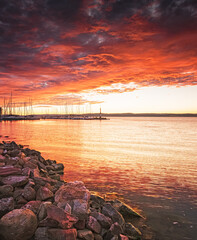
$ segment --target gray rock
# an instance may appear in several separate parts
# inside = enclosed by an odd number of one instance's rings
[[[91,216],[90,215],[87,221],[86,226],[86,227],[96,233],[100,233],[101,231],[101,226],[97,220],[95,220],[97,219]]]
[[[2,178],[2,183],[6,185],[12,185],[14,187],[23,186],[28,182],[29,178],[26,176],[9,176]]]
[[[14,209],[14,201],[13,197],[9,197],[11,198],[4,198],[0,199],[0,218],[5,214],[10,211]]]
[[[41,206],[40,204],[39,214],[38,212],[38,217],[39,221],[40,221],[47,217],[47,208],[53,204],[50,202],[42,202]]]
[[[35,200],[36,196],[36,191],[31,187],[26,187],[25,186],[24,191],[22,195],[27,201]]]
[[[129,206],[126,204],[118,200],[115,200],[111,202],[112,206],[119,212],[120,212],[123,217],[126,218],[138,217],[143,218],[142,216]]]
[[[122,226],[126,223],[125,222],[123,216],[109,203],[105,203],[107,204],[104,204],[102,211],[103,214],[111,218],[114,223],[117,222]]]
[[[99,234],[94,233],[94,240],[103,240],[103,237]]]
[[[93,231],[87,230],[89,229],[85,229],[83,230],[79,230],[77,231],[77,235],[80,239],[89,240],[94,240],[94,236],[92,232]]]
[[[9,185],[2,185],[4,186],[0,186],[0,198],[4,197],[8,197],[13,196],[13,188],[14,190],[13,186]]]
[[[27,210],[21,209],[16,209],[12,211],[3,216],[0,221],[0,235],[4,237],[4,239],[9,240],[27,240],[31,238],[34,234],[36,230],[37,226],[37,219],[35,214],[30,210],[26,209]]]
[[[129,236],[141,236],[142,235],[139,229],[134,226],[130,223],[126,223],[125,226],[125,233]]]
[[[77,199],[73,200],[73,206],[72,211],[73,215],[77,216],[80,220],[87,219],[88,215],[88,202],[86,200],[80,199]]]
[[[112,222],[111,218],[107,217],[103,214],[98,212],[92,212],[90,215],[97,219],[98,223],[99,222],[102,227],[106,228],[110,228],[110,226],[111,226],[113,222]]]
[[[38,227],[35,233],[34,239],[37,240],[51,240],[48,235],[48,228],[46,227]]]

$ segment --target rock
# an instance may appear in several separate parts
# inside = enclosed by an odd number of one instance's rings
[[[90,193],[88,189],[84,186],[83,182],[79,182],[78,181],[74,182],[71,182],[64,185],[60,187],[60,188],[55,194],[55,201],[58,205],[60,207],[66,208],[65,207],[68,202],[72,208],[72,214],[76,216],[81,220],[82,220],[85,218],[87,218],[89,205],[88,202],[90,198]]]
[[[135,227],[130,223],[126,223],[125,226],[125,233],[129,236],[141,236],[141,233],[139,229]]]
[[[36,169],[37,167],[37,165],[29,161],[27,161],[24,165],[25,169],[27,167],[31,169]]]
[[[10,211],[14,209],[14,201],[13,197],[9,197],[11,198],[4,198],[0,199],[0,218],[5,214]]]
[[[104,198],[101,197],[97,195],[91,194],[90,199],[92,201],[96,202],[101,205],[105,204],[105,202]]]
[[[8,176],[3,178],[1,179],[3,180],[1,180],[3,184],[8,185],[12,185],[13,187],[22,186],[23,186],[28,182],[29,178],[26,176]]]
[[[124,232],[123,231],[123,230],[121,226],[116,222],[113,224],[112,224],[109,230],[113,235],[118,235]]]
[[[51,165],[55,168],[53,169],[57,171],[59,170],[63,170],[64,169],[64,165],[61,163],[57,163],[59,164],[53,164]]]
[[[119,236],[119,240],[128,240],[130,239],[126,236],[121,234]]]
[[[39,227],[43,227],[54,228],[60,228],[61,227],[59,223],[59,222],[53,219],[46,217],[46,218],[39,222]]]
[[[92,232],[93,231],[87,230],[89,229],[85,229],[83,230],[79,230],[77,231],[77,235],[80,239],[89,240],[94,240],[94,236]]]
[[[16,175],[14,174],[19,175],[21,174],[21,169],[13,167],[14,166],[3,166],[5,167],[0,167],[0,176],[3,176]]]
[[[0,162],[4,162],[6,159],[6,157],[0,154]]]
[[[13,196],[13,186],[9,185],[2,185],[4,186],[0,186],[0,198],[4,197],[8,197]]]
[[[88,214],[87,216],[88,212],[88,202],[85,200],[79,199],[75,199],[74,201],[73,199],[73,204],[72,213],[80,219],[82,220],[87,218]]]
[[[47,217],[49,218],[57,221],[61,227],[61,228],[65,229],[72,228],[72,227],[78,220],[79,219],[67,213],[63,209],[53,205],[47,208]]]
[[[83,220],[78,220],[77,223],[74,224],[74,227],[79,230],[83,230],[85,228],[86,220],[85,219]]]
[[[26,167],[22,169],[22,175],[24,176],[28,176],[29,178],[31,171],[32,170],[28,167]]]
[[[125,218],[127,218],[138,217],[143,218],[142,216],[129,206],[126,204],[118,200],[115,200],[111,202],[112,206]]]
[[[107,233],[104,237],[105,240],[112,239],[114,236],[116,239],[116,235],[117,236],[123,232],[123,230],[120,225],[116,222],[113,224],[112,225]]]
[[[101,226],[97,220],[95,220],[97,219],[91,216],[90,215],[86,224],[86,227],[96,233],[100,233],[101,231]]]
[[[101,235],[94,233],[94,240],[103,240],[103,237]]]
[[[40,187],[37,192],[36,199],[38,200],[42,200],[43,201],[48,199],[54,196],[53,195],[53,194],[48,188],[44,187]]]
[[[43,202],[40,201],[31,201],[29,202],[22,207],[22,209],[28,209],[34,212],[34,214],[36,214],[37,215],[39,211],[41,203]]]
[[[59,181],[60,179],[60,175],[58,174],[53,174],[55,175],[51,175],[50,177],[55,180],[58,180]]]
[[[47,217],[47,208],[50,206],[52,206],[52,203],[50,202],[42,202],[41,206],[40,204],[39,214],[38,212],[38,217],[39,221],[40,221]]]
[[[0,235],[5,238],[3,239],[10,240],[27,240],[31,238],[34,234],[35,231],[37,227],[37,219],[35,214],[30,210],[26,209],[27,210],[21,209],[16,209],[12,211],[3,216],[0,221]]]
[[[71,214],[72,209],[70,205],[67,203],[64,210],[66,210],[64,211],[70,214]]]
[[[125,224],[124,218],[122,216],[110,203],[105,203],[107,204],[104,204],[102,211],[103,214],[111,218],[114,223],[117,222],[122,226]]]
[[[76,240],[77,234],[77,230],[75,229],[66,229],[68,230],[61,229],[57,229],[53,228],[55,229],[48,229],[48,233],[51,239],[54,240]]]
[[[27,201],[35,200],[36,196],[36,191],[31,187],[26,187],[25,186],[24,191],[22,195]]]
[[[107,217],[103,214],[98,212],[93,212],[89,215],[92,216],[97,219],[98,223],[99,222],[102,227],[106,228],[110,228],[111,224],[112,226],[112,222],[111,218]]]
[[[34,239],[37,240],[51,240],[48,235],[48,228],[46,227],[41,227],[37,228],[37,229],[35,233]]]

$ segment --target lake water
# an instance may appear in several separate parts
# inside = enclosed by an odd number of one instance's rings
[[[139,209],[143,215],[147,216],[147,222],[156,232],[159,239],[171,239],[175,240],[190,239],[196,239],[197,233],[197,136],[197,118],[181,118],[175,117],[171,118],[153,117],[155,118],[141,117],[134,117],[130,118],[112,118],[108,121],[57,120],[24,121],[0,122],[0,141],[5,140],[13,140],[18,143],[23,144],[40,151],[45,158],[54,159],[65,164],[65,172],[64,179],[67,181],[82,180],[90,190],[106,195],[108,197],[116,197],[123,200],[135,208]]]

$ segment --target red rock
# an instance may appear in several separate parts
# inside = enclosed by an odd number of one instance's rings
[[[31,187],[26,187],[25,186],[24,191],[22,195],[27,201],[35,200],[36,196],[36,191]]]
[[[44,187],[40,187],[37,192],[36,197],[37,200],[39,200],[43,201],[48,199],[54,196],[53,195],[53,194],[48,188]]]
[[[8,176],[3,178],[1,179],[3,180],[1,180],[3,184],[10,185],[12,185],[14,187],[22,186],[26,184],[28,182],[29,178],[26,176]]]
[[[58,221],[60,226],[64,229],[67,229],[73,227],[73,223],[74,225],[78,220],[77,218],[70,214],[66,213],[63,209],[53,205],[52,206],[48,206],[47,211],[47,217],[52,219]]]
[[[40,201],[31,201],[29,202],[22,207],[22,209],[28,209],[32,211],[36,214],[38,214],[40,206],[42,202]]]
[[[0,176],[7,176],[16,174],[20,175],[21,173],[21,169],[17,168],[15,168],[12,166],[3,166],[5,167],[0,167]]]
[[[94,217],[91,216],[90,215],[86,224],[86,227],[96,233],[100,233],[101,231],[101,225],[99,223]]]
[[[56,192],[55,196],[55,200],[57,203],[60,202],[64,203],[65,201],[65,205],[69,200],[82,199],[86,201],[89,201],[90,197],[90,193],[88,189],[84,186],[83,182],[79,182],[77,181],[75,182],[71,182],[64,185],[60,187],[60,189]]]
[[[120,240],[129,240],[129,238],[127,236],[120,234],[119,237]]]
[[[89,229],[85,229],[83,230],[79,230],[77,231],[77,235],[80,239],[89,240],[94,240],[94,236],[92,232],[93,231],[87,230]]]
[[[53,228],[54,229],[48,229],[48,233],[51,239],[56,240],[76,240],[77,234],[77,230],[75,229],[69,229],[65,230],[61,229],[57,229]]]

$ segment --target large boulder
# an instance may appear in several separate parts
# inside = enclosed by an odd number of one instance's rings
[[[59,207],[66,208],[64,207],[68,204],[71,206],[72,210],[72,214],[76,216],[81,220],[85,219],[88,215],[88,211],[89,205],[90,194],[89,190],[85,187],[83,182],[79,182],[77,181],[75,182],[71,182],[64,185],[60,187],[58,191],[55,194],[55,202],[57,203]]]
[[[12,211],[3,216],[0,221],[0,233],[1,239],[10,240],[27,240],[31,238],[34,234],[36,230],[37,226],[37,219],[35,214],[30,210],[26,209],[27,210],[21,209],[16,209]]]

